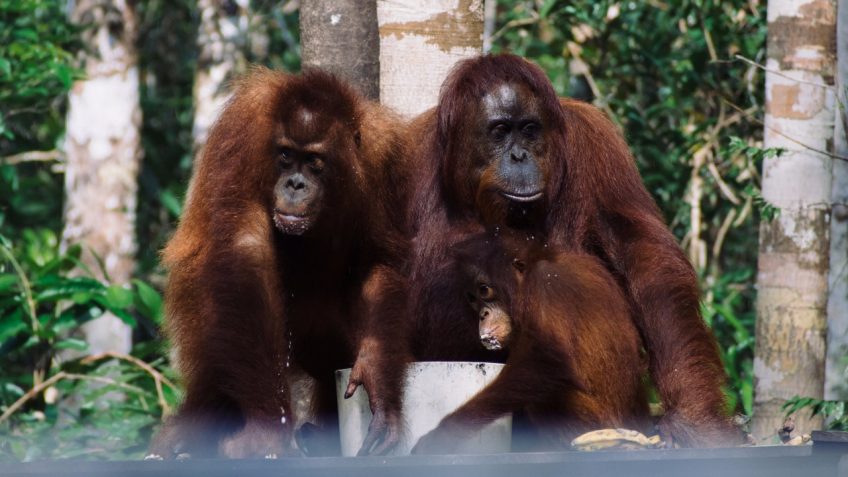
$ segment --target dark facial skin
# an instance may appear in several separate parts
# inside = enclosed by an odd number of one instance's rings
[[[545,169],[542,159],[545,155],[543,136],[543,123],[538,100],[521,85],[503,84],[495,87],[481,99],[481,119],[477,125],[477,144],[481,145],[478,152],[484,162],[478,165],[481,169],[481,187],[488,188],[488,192],[495,194],[511,202],[528,203],[539,201],[544,197],[546,178]]]
[[[315,225],[327,200],[327,169],[331,153],[338,150],[332,139],[333,131],[322,128],[322,118],[302,107],[290,116],[288,132],[280,134],[276,146],[276,156],[280,175],[274,187],[273,217],[275,225],[280,232],[289,235],[303,235]]]
[[[474,277],[473,285],[466,295],[468,302],[480,320],[479,328],[480,338],[483,347],[491,351],[496,351],[507,348],[514,340],[517,331],[513,328],[512,316],[509,311],[511,297],[491,279],[489,274],[473,265],[465,269],[465,273],[470,277]],[[515,290],[521,284],[526,266],[524,259],[514,259],[510,262],[502,263],[499,259],[485,264],[491,267],[499,267],[500,271],[498,284],[504,285],[509,280]]]
[[[489,350],[500,350],[506,348],[511,340],[512,328],[511,318],[504,303],[500,299],[496,289],[480,280],[467,296],[469,303],[479,317],[479,334],[482,345]]]

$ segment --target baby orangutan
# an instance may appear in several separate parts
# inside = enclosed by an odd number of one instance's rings
[[[456,445],[499,417],[511,412],[524,411],[543,440],[543,446],[555,449],[567,447],[573,438],[588,431],[604,428],[621,427],[645,431],[649,421],[647,400],[642,380],[646,373],[639,336],[631,318],[628,304],[616,281],[595,257],[551,249],[531,240],[499,238],[481,234],[459,243],[456,255],[457,278],[465,282],[466,297],[479,321],[479,339],[485,349],[506,351],[506,365],[494,382],[457,410],[443,419],[437,428],[421,438],[414,449],[414,453],[450,453]]]
[[[512,325],[510,316],[496,289],[489,283],[484,280],[475,286],[473,291],[468,292],[467,297],[472,308],[478,315],[479,321],[479,334],[482,345],[488,350],[497,351],[503,349],[508,345],[512,332]]]

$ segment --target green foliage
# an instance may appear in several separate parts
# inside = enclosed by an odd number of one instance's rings
[[[731,136],[731,141],[728,149],[733,153],[744,154],[747,158],[749,162],[755,164],[757,169],[761,169],[763,160],[767,158],[775,158],[780,156],[786,151],[781,148],[771,148],[765,149],[749,145],[739,137]],[[753,204],[756,206],[761,218],[766,221],[770,222],[780,215],[780,209],[764,199],[759,189],[750,184],[745,189],[745,194],[753,199]]]
[[[153,0],[139,3],[137,11],[139,26],[138,50],[141,79],[140,100],[143,114],[142,139],[144,158],[139,175],[139,195],[137,215],[137,235],[139,246],[139,268],[144,274],[161,273],[157,268],[159,251],[170,234],[181,211],[181,202],[191,170],[193,109],[192,91],[198,51],[196,39],[199,20],[197,16],[196,0]]]
[[[50,170],[50,162],[28,162],[17,166],[7,163],[8,156],[28,151],[55,149],[60,139],[64,124],[65,95],[72,83],[81,73],[73,65],[73,53],[78,46],[78,31],[68,24],[63,10],[64,2],[56,0],[0,0],[0,192],[0,231],[12,238],[18,238],[21,230],[39,224],[56,230],[61,226],[62,179]]]
[[[763,111],[763,73],[749,64],[735,59],[736,54],[759,62],[765,55],[765,3],[742,0],[687,0],[635,2],[612,0],[525,0],[516,2],[501,0],[493,50],[509,51],[532,59],[543,67],[559,93],[587,100],[604,109],[621,128],[634,153],[643,178],[699,272],[704,296],[704,317],[718,336],[729,377],[729,394],[738,411],[751,412],[755,275],[758,216],[771,220],[778,210],[763,201],[759,191],[759,171],[763,159],[778,152],[760,150],[762,125],[754,118]]]
[[[51,128],[61,123],[61,117],[54,110],[57,99],[68,90],[79,73],[73,66],[72,48],[76,45],[77,33],[67,22],[62,9],[63,3],[56,0],[0,0],[0,109],[0,154],[8,155],[12,140],[19,138],[23,141],[38,144],[51,134]]]
[[[751,415],[753,408],[753,368],[751,358],[753,354],[755,313],[749,296],[746,292],[752,278],[752,270],[726,271],[711,288],[711,297],[702,304],[702,312],[705,320],[713,330],[719,342],[723,344],[720,349],[730,383],[726,393],[732,409],[740,411],[747,415]]]
[[[795,396],[787,401],[782,408],[787,416],[804,410],[808,410],[811,416],[822,416],[825,420],[826,430],[848,431],[848,414],[846,414],[846,402],[842,401],[831,401],[808,397],[803,397]]]
[[[79,262],[80,247],[73,246],[60,253],[55,235],[51,230],[27,231],[19,248],[0,235],[0,361],[3,365],[0,369],[0,425],[0,460],[23,460],[80,456],[108,458],[131,458],[140,456],[153,428],[158,422],[165,407],[173,406],[178,398],[158,343],[148,341],[137,345],[131,356],[87,355],[88,345],[78,334],[81,325],[108,312],[134,326],[143,321],[158,325],[162,315],[161,296],[147,284],[136,280],[132,289],[105,284],[90,277],[91,273]],[[34,388],[39,391],[25,399],[26,391]],[[22,406],[12,408],[20,399]]]

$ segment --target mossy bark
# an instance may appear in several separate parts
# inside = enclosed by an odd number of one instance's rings
[[[827,153],[832,150],[835,106],[834,88],[836,0],[770,0],[768,7],[768,46],[766,84],[766,115],[764,141],[766,148],[778,147],[787,150],[783,155],[765,160],[763,167],[763,199],[780,209],[779,217],[761,223],[757,285],[758,289],[756,343],[754,364],[755,390],[753,433],[759,439],[772,439],[785,418],[781,407],[787,399],[797,395],[821,398],[823,394],[826,340],[832,159]],[[822,426],[821,420],[804,411],[795,416],[796,432],[805,433]]]
[[[249,31],[248,0],[197,0],[200,19],[197,42],[199,54],[194,86],[194,120],[192,132],[196,151],[206,142],[207,134],[230,95],[230,83],[239,74],[245,71],[247,64],[244,52],[247,48]]]
[[[828,314],[828,347],[825,390],[825,397],[829,399],[848,400],[848,338],[848,161],[836,159],[833,163],[833,184],[832,191],[833,213],[831,232]],[[848,138],[846,134],[848,123],[848,0],[840,0],[837,24],[837,70],[836,81],[837,95],[836,124],[834,134],[834,152],[841,157],[848,157]]]
[[[335,74],[351,83],[363,94],[370,99],[375,100],[379,99],[379,41],[378,37],[376,4],[372,1],[342,0],[304,0],[301,4],[300,18],[302,61],[304,66],[318,67]]]
[[[121,0],[76,0],[71,11],[72,22],[88,27],[82,31],[85,46],[82,57],[86,78],[75,83],[69,95],[65,148],[66,155],[64,227],[62,240],[64,245],[78,243],[84,246],[82,260],[96,276],[116,284],[128,284],[134,270],[136,247],[135,228],[137,196],[137,178],[141,155],[140,139],[141,111],[139,103],[139,79],[135,43],[137,27],[133,2]],[[131,344],[131,328],[114,316],[107,313],[99,318],[85,324],[83,330],[91,353],[106,351],[129,352]]]

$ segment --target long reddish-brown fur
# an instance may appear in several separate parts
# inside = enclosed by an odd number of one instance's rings
[[[700,316],[698,283],[693,269],[665,224],[653,199],[644,187],[628,147],[617,128],[596,107],[573,100],[559,99],[541,69],[517,56],[483,56],[459,63],[443,85],[439,105],[415,120],[413,136],[423,137],[415,155],[421,173],[415,182],[411,213],[415,247],[411,276],[410,308],[414,325],[414,352],[418,359],[479,360],[488,357],[477,341],[473,319],[469,321],[460,294],[450,293],[457,286],[448,269],[451,247],[469,234],[483,230],[514,229],[533,235],[554,247],[592,254],[602,261],[623,289],[647,351],[651,375],[667,412],[659,425],[664,437],[682,446],[716,446],[739,442],[739,434],[728,417],[722,387],[726,378],[714,337]],[[500,85],[515,85],[525,102],[535,102],[542,111],[547,155],[539,160],[546,171],[545,204],[528,209],[522,219],[507,219],[497,205],[476,200],[475,191],[482,178],[474,176],[472,161],[480,147],[469,139],[481,110],[481,98]]]
[[[483,234],[461,243],[459,275],[469,268],[483,270],[469,277],[494,288],[499,298],[506,306],[513,325],[506,364],[494,382],[457,410],[443,419],[437,428],[419,441],[415,451],[428,453],[449,452],[456,447],[456,439],[471,435],[497,418],[517,410],[524,411],[543,437],[543,447],[557,449],[568,448],[572,439],[590,430],[621,427],[645,431],[649,422],[648,405],[643,380],[646,367],[641,355],[641,341],[631,317],[628,303],[612,276],[595,256],[568,253],[543,246],[533,240],[505,241]],[[522,271],[517,271],[512,264],[516,259],[522,262]]]
[[[151,452],[167,458],[181,452],[246,457],[290,452],[294,421],[287,382],[288,364],[300,366],[319,382],[313,399],[315,411],[331,429],[335,412],[334,369],[352,366],[358,354],[366,354],[357,372],[371,394],[372,405],[389,411],[391,419],[399,417],[403,363],[407,358],[402,342],[404,282],[395,270],[408,253],[402,217],[407,177],[401,121],[383,108],[367,101],[342,82],[317,70],[295,76],[258,68],[239,83],[233,97],[222,112],[196,164],[182,220],[164,252],[163,262],[170,272],[166,295],[166,332],[173,345],[186,390],[185,400],[176,416],[167,423],[151,445]],[[325,201],[331,210],[321,229],[303,237],[280,234],[272,220],[274,184],[279,175],[275,156],[279,137],[314,134],[322,132],[335,160]],[[306,127],[290,115],[301,106],[320,113],[318,123]]]

